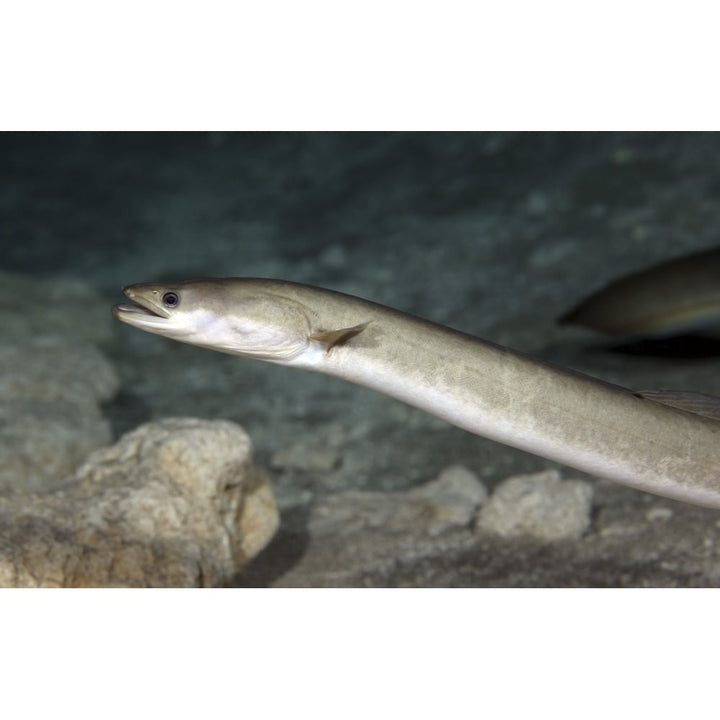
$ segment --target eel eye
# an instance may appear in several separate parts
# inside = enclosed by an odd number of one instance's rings
[[[174,308],[178,306],[180,301],[179,295],[175,292],[171,291],[167,291],[162,296],[162,301],[165,307],[170,308]]]

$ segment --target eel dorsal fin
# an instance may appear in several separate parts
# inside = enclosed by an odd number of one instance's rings
[[[634,393],[640,397],[675,408],[706,417],[720,422],[720,398],[713,396],[694,392],[665,390],[657,390],[655,391],[641,391]]]
[[[337,346],[343,345],[349,340],[360,333],[368,326],[369,321],[355,326],[336,330],[320,331],[310,335],[310,340],[318,342],[324,345],[327,351]]]

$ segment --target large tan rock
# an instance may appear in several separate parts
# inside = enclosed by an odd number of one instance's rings
[[[0,498],[0,585],[16,587],[56,586],[216,586],[224,584],[270,541],[278,526],[278,516],[270,486],[264,473],[253,466],[251,444],[244,430],[232,422],[177,418],[144,425],[122,437],[116,445],[96,451],[65,486],[51,494],[16,493]]]

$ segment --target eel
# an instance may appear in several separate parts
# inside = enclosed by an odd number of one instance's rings
[[[617,279],[589,296],[558,320],[559,324],[576,324],[611,335],[631,338],[672,336],[691,331],[716,331],[720,324],[720,248],[713,248],[672,259]]]
[[[385,394],[423,410],[465,430],[636,489],[698,505],[720,509],[720,400],[705,395],[660,392],[644,395],[571,370],[555,366],[451,328],[350,295],[288,281],[252,278],[211,278],[168,283],[131,284],[122,291],[131,302],[114,306],[115,317],[140,329],[196,346],[335,376]]]

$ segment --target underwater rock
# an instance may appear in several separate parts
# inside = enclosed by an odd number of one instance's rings
[[[589,483],[578,480],[562,481],[557,469],[533,474],[513,476],[501,483],[480,511],[476,525],[477,531],[494,533],[504,537],[513,537],[528,535],[544,541],[579,538],[589,528],[593,489]]]
[[[393,577],[393,569],[429,558],[441,563],[444,556],[459,548],[470,548],[475,541],[471,522],[487,494],[482,482],[469,470],[456,466],[445,470],[436,479],[408,490],[391,492],[347,490],[322,499],[309,509],[288,516],[275,548],[275,556],[270,550],[238,580],[238,584],[316,587],[383,585],[382,577]],[[294,554],[295,558],[290,568],[284,560],[274,566],[278,549],[280,554]]]
[[[93,450],[111,442],[110,424],[102,417],[99,404],[113,397],[120,383],[113,368],[96,347],[53,338],[41,338],[20,344],[0,344],[0,489],[15,489],[42,492],[61,484]]]
[[[0,490],[12,490],[36,492],[45,492],[62,484],[70,473],[95,449],[111,442],[111,433],[109,425],[96,406],[89,406],[81,411],[77,405],[65,402],[25,401],[18,399],[0,400]]]
[[[332,495],[318,502],[312,509],[308,527],[311,534],[344,534],[366,530],[380,531],[389,534],[401,534],[412,531],[434,536],[452,528],[469,526],[478,506],[487,496],[487,491],[479,479],[467,469],[455,466],[444,471],[435,479],[421,486],[404,491],[391,492],[350,490]]]
[[[16,344],[0,343],[0,398],[32,398],[49,401],[62,400],[79,404],[93,404],[110,399],[116,392],[120,383],[112,366],[98,349],[92,345],[55,338],[40,338]]]
[[[242,428],[228,421],[175,418],[143,425],[122,437],[115,445],[95,451],[65,486],[49,495],[16,493],[0,498],[0,586],[23,587],[181,587],[222,585],[268,543],[278,527],[278,516],[267,475],[253,466],[250,440]]]
[[[408,498],[420,504],[427,503],[425,516],[426,520],[427,532],[432,536],[438,535],[449,529],[457,527],[468,527],[479,506],[486,501],[488,493],[483,483],[468,469],[459,465],[453,465],[444,469],[435,480],[407,492]]]
[[[113,331],[112,319],[108,310],[108,301],[92,287],[80,279],[66,277],[48,278],[12,273],[0,272],[0,301],[3,341],[25,340],[49,335],[68,337],[91,342],[101,342],[111,339]]]

